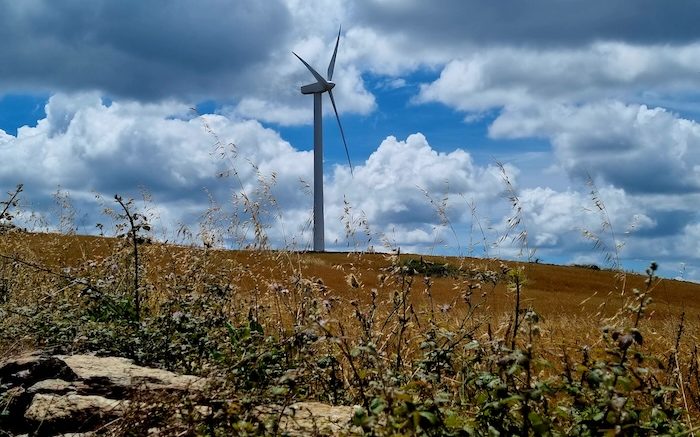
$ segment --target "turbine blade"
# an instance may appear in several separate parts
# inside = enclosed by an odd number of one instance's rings
[[[339,40],[341,32],[341,27],[339,27],[338,37],[337,38],[335,47],[328,69],[328,81],[332,80],[337,52],[339,43]]]
[[[351,173],[354,177],[353,167],[350,159],[347,144],[345,137],[343,128],[340,120],[335,101],[333,95],[332,90],[329,90],[328,93],[330,97],[331,101],[336,117],[341,134],[342,139],[344,144],[347,160],[350,167]]]
[[[293,53],[307,68],[314,76],[317,80],[320,83],[324,85],[324,87],[328,87],[329,85],[327,81],[312,67],[298,55],[297,54],[293,52]]]

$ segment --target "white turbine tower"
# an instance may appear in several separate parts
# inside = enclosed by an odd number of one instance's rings
[[[332,79],[340,35],[340,28],[332,57],[327,70],[328,80],[324,79],[321,75],[297,54],[292,52],[307,68],[318,82],[302,86],[301,94],[314,94],[314,196],[313,225],[313,250],[319,252],[325,251],[324,234],[323,175],[322,93],[328,92],[337,120],[351,172],[353,171],[343,130],[332,91],[335,85],[331,80]]]

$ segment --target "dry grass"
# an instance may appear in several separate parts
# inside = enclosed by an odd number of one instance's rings
[[[154,363],[179,370],[202,372],[213,367],[201,350],[189,349],[182,356],[193,362],[170,363],[169,335],[181,332],[168,330],[181,305],[198,323],[184,332],[226,344],[232,357],[245,356],[249,347],[263,348],[260,355],[279,354],[295,372],[310,373],[309,387],[300,385],[297,392],[284,392],[287,400],[320,396],[331,374],[345,390],[324,400],[360,403],[369,411],[372,397],[395,401],[393,393],[413,393],[430,413],[434,396],[442,389],[451,394],[453,404],[469,414],[495,414],[486,421],[500,421],[498,414],[514,414],[526,429],[534,423],[506,403],[491,413],[482,405],[460,404],[459,389],[484,392],[469,367],[510,380],[510,391],[526,396],[518,408],[536,405],[528,393],[537,381],[555,380],[567,387],[576,387],[577,379],[562,380],[570,361],[576,364],[581,382],[598,368],[610,375],[626,366],[627,351],[611,339],[635,329],[635,289],[649,292],[655,303],[639,313],[645,353],[662,364],[648,371],[655,384],[694,390],[700,385],[697,351],[700,317],[699,284],[672,280],[653,281],[648,291],[644,276],[583,268],[481,259],[357,253],[305,253],[286,251],[231,251],[152,243],[139,245],[142,305],[146,313],[141,321],[152,325],[154,337],[130,335],[163,344],[162,349],[150,353]],[[112,343],[110,353],[122,351],[122,335],[113,329],[145,329],[123,314],[112,311],[106,320],[89,293],[102,289],[111,295],[110,305],[132,295],[134,275],[130,242],[125,239],[12,231],[0,234],[0,297],[7,311],[3,325],[24,333],[25,337],[2,336],[0,358],[43,343],[42,335],[29,336],[21,326],[27,320],[44,324],[38,329],[69,350],[94,346],[87,337],[103,334]],[[464,369],[459,379],[443,378],[440,370],[428,371],[425,378],[419,376],[428,352],[440,354],[454,340],[454,367]],[[249,332],[256,326],[281,343],[253,343],[240,350],[230,332]],[[689,428],[699,417],[700,398],[694,393],[690,403],[673,394],[664,398],[684,412]],[[99,329],[104,326],[113,331],[94,334],[92,328],[80,329],[81,321],[61,318],[62,305]],[[499,366],[516,356],[534,358],[512,376]],[[337,367],[317,367],[316,358],[332,356]],[[245,372],[250,366],[242,359],[228,364],[232,370]],[[425,276],[412,269],[445,272],[441,275]],[[615,381],[603,396],[617,397]],[[280,380],[273,360],[264,364]],[[606,411],[610,410],[593,397],[587,401]],[[648,396],[644,383],[634,396]],[[477,344],[481,352],[471,354],[468,344]],[[261,402],[269,402],[269,392],[258,394]],[[561,402],[564,391],[558,391],[551,401]],[[675,344],[680,325],[685,331],[679,343]],[[558,427],[556,415],[552,412],[550,426]],[[672,356],[682,363],[676,373]],[[536,312],[537,322],[524,322]],[[518,300],[513,284],[521,284]],[[207,303],[212,295],[217,295],[213,307]],[[432,337],[435,342],[431,349],[424,346]],[[397,420],[408,412],[394,411]],[[566,400],[561,408],[574,408]],[[94,306],[87,312],[75,308]],[[123,345],[133,353],[133,344]],[[471,365],[460,357],[475,360]]]
[[[389,296],[382,296],[381,274],[393,263],[389,256],[384,254],[335,253],[305,253],[278,251],[231,251],[196,248],[155,243],[142,246],[144,265],[150,289],[148,298],[152,305],[167,299],[177,298],[168,279],[170,273],[180,275],[187,272],[195,280],[196,276],[217,275],[230,277],[242,300],[270,305],[274,297],[270,295],[270,286],[277,283],[284,284],[295,276],[319,281],[333,297],[341,314],[352,316],[351,301],[369,305],[372,289],[378,289],[380,302]],[[614,325],[616,315],[634,288],[643,289],[645,277],[627,273],[624,285],[618,272],[575,267],[466,258],[424,257],[425,261],[440,264],[448,263],[468,272],[500,271],[504,266],[512,269],[521,268],[526,279],[521,298],[523,307],[532,307],[544,320],[543,327],[553,343],[583,344],[598,338],[601,326]],[[58,272],[68,272],[93,265],[124,249],[116,239],[100,237],[12,232],[0,236],[0,255],[12,255]],[[659,282],[651,292],[654,302],[643,322],[657,340],[659,352],[667,352],[668,338],[673,338],[681,313],[685,312],[686,330],[695,341],[694,333],[699,332],[700,308],[700,284],[664,279]],[[410,297],[418,312],[427,312],[431,298],[434,309],[455,303],[471,280],[467,278],[436,277],[430,279],[429,297],[421,275],[415,277],[414,290]],[[482,316],[490,319],[494,325],[512,313],[514,296],[507,288],[507,281],[501,280],[491,288],[484,287],[474,296],[474,303],[482,305]],[[357,279],[359,287],[353,288],[346,283],[351,273]],[[459,312],[450,312],[449,316],[459,320]],[[410,255],[401,255],[401,259],[418,258]],[[201,281],[192,280],[192,284],[203,285]]]

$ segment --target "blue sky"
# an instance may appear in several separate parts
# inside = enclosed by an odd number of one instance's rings
[[[251,237],[240,194],[265,205],[260,179],[276,200],[264,217],[273,247],[307,248],[310,242],[312,162],[312,98],[298,91],[313,78],[290,52],[295,51],[321,71],[326,70],[340,24],[342,32],[334,77],[336,97],[356,174],[351,177],[329,101],[325,99],[326,242],[334,250],[352,248],[437,253],[521,257],[521,246],[504,236],[515,210],[509,203],[503,170],[521,207],[518,232],[526,231],[528,247],[541,262],[606,264],[605,254],[613,254],[624,268],[641,270],[652,261],[658,261],[663,275],[700,281],[700,56],[699,3],[691,1],[620,0],[592,3],[579,0],[493,1],[481,0],[445,0],[439,3],[415,0],[300,1],[171,0],[166,4],[147,1],[1,1],[0,27],[0,160],[0,188],[6,191],[23,182],[23,221],[33,229],[56,229],[62,226],[55,193],[71,200],[76,230],[93,234],[114,194],[141,199],[145,189],[153,199],[146,205],[161,238],[173,240],[184,225],[199,243],[223,234],[228,242]],[[605,249],[595,249],[590,235],[598,235]],[[357,232],[349,237],[345,230],[347,220]],[[596,207],[592,189],[606,208]]]

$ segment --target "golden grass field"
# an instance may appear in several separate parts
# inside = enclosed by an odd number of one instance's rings
[[[370,290],[378,288],[381,297],[380,275],[393,263],[390,255],[361,253],[307,253],[280,251],[238,251],[216,250],[154,243],[141,246],[142,258],[151,288],[147,299],[154,304],[163,299],[176,298],[168,288],[167,273],[189,271],[194,275],[206,273],[228,275],[243,299],[257,299],[269,303],[270,284],[284,283],[293,277],[320,279],[328,293],[335,298],[341,315],[352,300],[365,304],[370,302]],[[602,325],[615,324],[615,315],[633,295],[633,289],[645,289],[645,276],[578,267],[469,258],[427,257],[405,254],[400,259],[418,258],[437,264],[448,263],[465,271],[499,271],[504,267],[522,269],[525,280],[521,297],[521,307],[531,307],[544,319],[543,326],[550,342],[556,344],[580,345],[598,339]],[[13,254],[52,269],[76,268],[106,258],[118,250],[120,240],[102,237],[12,232],[0,238],[0,254]],[[653,285],[651,293],[653,301],[642,322],[652,335],[648,340],[663,353],[668,347],[669,338],[673,338],[682,313],[685,313],[685,343],[697,342],[700,331],[700,284],[670,279],[661,279]],[[418,311],[427,311],[430,296],[434,309],[457,302],[466,284],[475,281],[459,278],[443,277],[431,278],[428,287],[418,274],[413,279],[411,298]],[[474,301],[480,304],[483,319],[495,326],[513,311],[514,296],[504,279],[494,284],[483,284]],[[360,286],[356,288],[347,285],[350,273],[357,278]],[[459,319],[459,311],[451,311],[451,316]]]
[[[314,366],[313,354],[335,354],[349,399],[370,406],[364,391],[372,380],[386,398],[407,390],[429,409],[433,395],[419,387],[450,391],[456,400],[467,386],[450,377],[433,386],[424,381],[402,385],[384,377],[388,369],[416,377],[425,358],[425,340],[439,337],[444,347],[456,338],[462,349],[454,351],[457,360],[477,360],[468,347],[476,343],[487,359],[467,365],[490,373],[513,354],[529,353],[533,364],[506,378],[517,393],[529,393],[535,381],[554,381],[568,387],[585,387],[584,380],[600,369],[615,380],[607,391],[593,387],[586,402],[604,410],[604,423],[611,408],[599,403],[599,396],[610,396],[610,402],[627,393],[639,399],[639,405],[651,405],[654,390],[645,384],[672,389],[664,398],[675,406],[688,430],[700,419],[700,355],[698,351],[700,321],[700,284],[668,279],[650,280],[644,275],[577,267],[487,259],[368,253],[317,253],[264,250],[225,250],[148,242],[138,245],[138,270],[134,266],[134,246],[126,239],[13,231],[0,234],[0,298],[7,318],[0,325],[26,334],[1,336],[0,359],[37,347],[51,346],[43,334],[59,340],[64,350],[84,350],[94,329],[147,325],[112,325],[98,315],[87,321],[93,328],[80,329],[81,320],[68,320],[55,312],[93,305],[90,289],[131,299],[139,289],[146,324],[175,317],[180,301],[184,309],[204,296],[218,295],[215,306],[204,307],[203,318],[222,317],[231,329],[251,329],[251,319],[270,337],[291,348],[307,328],[326,339],[305,350],[309,357],[287,355],[300,363],[295,372],[309,364],[315,379],[326,372]],[[572,408],[579,399],[561,389],[550,400],[566,410],[586,415],[587,408]],[[639,373],[640,386],[618,385],[614,373],[624,368]],[[634,364],[619,339],[632,334],[643,336],[643,341],[634,341]],[[560,417],[548,411],[551,426],[570,426],[569,412]],[[425,276],[415,268],[449,266],[444,275]],[[479,413],[484,405],[466,403],[458,416]],[[351,351],[362,344],[374,344],[374,355]],[[39,321],[39,335],[21,327],[28,320]],[[640,312],[638,304],[649,294],[654,301]],[[106,337],[118,346],[123,333],[117,332]],[[504,408],[518,418],[518,408]],[[357,372],[352,363],[368,366]],[[521,419],[523,426],[529,427],[530,419]]]

